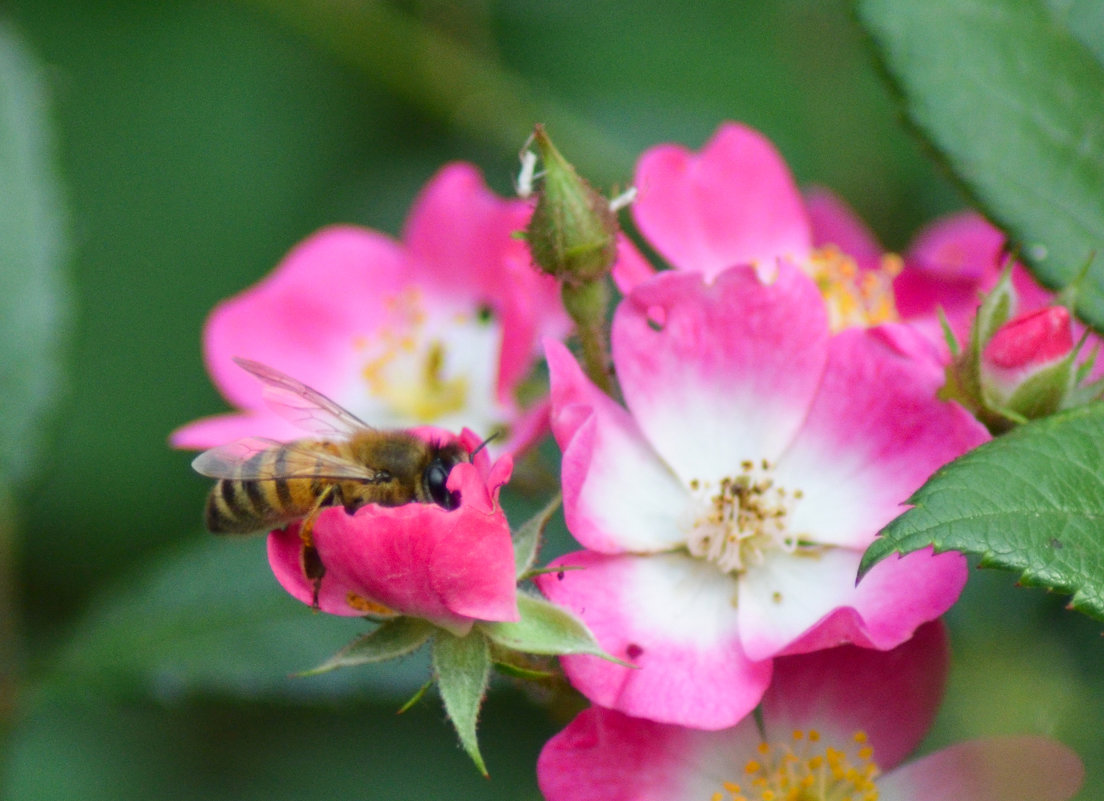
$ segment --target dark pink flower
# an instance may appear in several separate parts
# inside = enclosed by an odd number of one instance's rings
[[[300,522],[268,534],[269,563],[281,584],[291,595],[310,605],[316,598],[320,610],[338,615],[386,617],[404,615],[422,618],[462,636],[476,620],[511,621],[518,620],[514,555],[508,522],[498,502],[499,489],[509,478],[513,462],[508,454],[491,465],[485,450],[477,454],[473,462],[454,465],[449,475],[447,489],[459,493],[459,507],[449,510],[435,504],[412,503],[392,508],[369,503],[350,516],[340,507],[326,509],[317,516],[311,538],[324,572],[319,585],[306,573]],[[471,452],[480,444],[477,435],[466,430],[460,442]],[[446,434],[426,431],[423,435],[439,439]]]
[[[269,277],[215,307],[204,330],[205,359],[216,386],[239,411],[198,420],[174,432],[171,442],[178,447],[203,448],[254,435],[286,441],[301,434],[262,403],[260,385],[231,361],[236,356],[265,363],[315,388],[372,425],[386,429],[430,424],[455,431],[466,425],[486,436],[498,428],[507,427],[510,435],[495,446],[510,451],[529,443],[545,424],[547,406],[521,407],[516,392],[539,357],[539,337],[562,335],[568,329],[555,282],[532,271],[526,245],[514,235],[524,228],[531,209],[522,201],[501,199],[487,189],[475,167],[455,163],[442,169],[427,185],[415,203],[400,242],[378,232],[348,225],[325,228],[295,247]]]
[[[939,623],[920,627],[915,637],[892,651],[880,652],[850,646],[776,660],[774,680],[762,700],[762,734],[752,718],[724,731],[703,731],[633,718],[615,711],[592,706],[547,743],[538,761],[539,784],[547,801],[670,801],[674,799],[804,799],[822,801],[843,797],[884,801],[1066,801],[1082,782],[1083,768],[1076,755],[1061,744],[1036,736],[964,742],[903,765],[902,760],[917,746],[934,718],[945,680],[947,660],[945,636]]]
[[[768,283],[750,266],[721,271],[708,282],[690,272],[668,271],[637,285],[617,309],[612,326],[613,359],[626,407],[597,391],[560,343],[546,343],[552,386],[552,429],[563,451],[563,489],[567,527],[587,550],[561,558],[555,564],[586,568],[538,577],[542,592],[582,617],[607,652],[638,665],[636,671],[592,657],[564,657],[567,676],[592,702],[640,717],[709,729],[730,727],[756,706],[769,682],[773,657],[851,643],[879,649],[893,648],[953,604],[966,578],[965,561],[957,554],[918,553],[879,564],[857,587],[854,582],[860,556],[877,531],[900,513],[902,504],[936,468],[987,438],[983,427],[956,405],[935,400],[943,371],[932,358],[916,358],[918,336],[906,327],[853,328],[831,335],[824,302],[813,281],[783,260]]]

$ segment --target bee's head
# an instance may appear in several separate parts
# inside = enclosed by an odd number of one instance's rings
[[[453,443],[438,448],[426,469],[423,478],[425,488],[431,500],[438,505],[448,510],[456,509],[461,501],[459,492],[447,490],[447,481],[452,469],[456,464],[469,461],[468,453],[457,443]]]

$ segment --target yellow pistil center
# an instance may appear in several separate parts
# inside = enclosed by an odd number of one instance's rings
[[[464,375],[448,376],[449,352],[442,336],[431,332],[419,289],[411,287],[388,299],[385,318],[376,336],[369,342],[358,343],[369,355],[361,373],[371,395],[386,403],[398,418],[431,423],[447,415],[464,409],[468,401],[468,381]],[[457,326],[469,322],[464,318],[450,321]]]
[[[877,269],[860,269],[855,260],[834,245],[826,245],[814,250],[805,263],[804,269],[817,284],[828,306],[830,327],[833,332],[856,326],[871,326],[898,320],[893,291],[893,280],[901,272],[903,265],[901,258],[893,253],[884,255]]]
[[[696,479],[691,481],[689,487],[696,500],[698,513],[693,521],[687,540],[687,547],[691,555],[714,562],[723,572],[737,574],[762,563],[767,552],[779,549],[792,554],[800,547],[800,537],[791,530],[789,518],[794,506],[802,497],[801,490],[790,490],[775,483],[770,462],[763,460],[757,464],[750,461],[742,462],[738,475],[725,477],[717,482]]]
[[[762,741],[758,748],[758,758],[749,760],[743,768],[743,776],[737,780],[722,782],[722,789],[712,794],[709,801],[877,801],[879,795],[875,780],[879,772],[865,734],[858,731],[844,747],[838,748],[823,744],[819,732],[795,730],[790,741],[771,744]]]

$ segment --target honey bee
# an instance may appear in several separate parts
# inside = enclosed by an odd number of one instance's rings
[[[283,442],[262,438],[247,438],[202,452],[191,464],[198,473],[218,480],[207,498],[205,516],[207,528],[214,533],[244,533],[277,528],[303,518],[304,563],[317,558],[309,537],[314,519],[322,508],[341,504],[350,515],[367,503],[398,507],[411,502],[434,503],[448,510],[457,507],[460,498],[445,486],[454,465],[471,460],[460,443],[430,443],[405,430],[382,430],[373,428],[316,390],[264,364],[236,357],[235,362],[264,383],[264,398],[275,411],[319,437]],[[321,580],[321,564],[304,568]]]

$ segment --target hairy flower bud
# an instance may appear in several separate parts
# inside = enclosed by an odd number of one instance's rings
[[[609,202],[592,188],[559,153],[541,126],[536,125],[533,138],[544,167],[543,182],[533,214],[527,229],[527,237],[534,262],[543,271],[566,283],[581,283],[595,280],[607,274],[617,257],[618,222]]]

